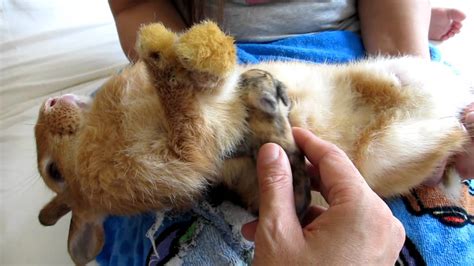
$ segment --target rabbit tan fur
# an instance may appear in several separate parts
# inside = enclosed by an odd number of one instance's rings
[[[42,104],[35,129],[39,171],[47,184],[58,195],[40,211],[40,222],[50,226],[71,209],[72,218],[68,244],[70,255],[76,264],[84,264],[96,257],[104,242],[103,220],[110,214],[125,215],[155,210],[173,209],[184,210],[199,200],[209,185],[224,184],[239,194],[250,209],[256,211],[258,206],[255,154],[264,142],[273,141],[283,146],[292,161],[295,189],[295,203],[301,215],[309,204],[309,180],[304,173],[304,159],[292,139],[291,126],[307,128],[320,137],[336,144],[346,152],[375,191],[384,197],[401,194],[422,183],[444,158],[462,150],[469,137],[459,122],[459,113],[473,98],[472,91],[441,65],[413,58],[378,58],[342,65],[315,64],[299,62],[271,62],[255,65],[237,66],[234,39],[223,34],[213,22],[203,22],[180,34],[174,34],[159,23],[141,27],[137,47],[141,60],[110,79],[92,100],[71,95],[49,99]],[[453,167],[448,167],[444,179],[454,183],[459,180]]]

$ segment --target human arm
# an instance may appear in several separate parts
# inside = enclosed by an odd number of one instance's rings
[[[135,49],[136,36],[140,25],[155,22],[161,22],[168,28],[176,32],[182,31],[187,27],[171,0],[154,0],[150,1],[146,0],[109,0],[109,5],[114,18],[122,49],[131,62],[135,62],[138,58]]]
[[[346,155],[337,147],[318,138],[308,131],[296,128],[293,132],[297,143],[314,167],[313,170],[318,169],[320,180],[314,180],[318,188],[329,204],[328,209],[312,206],[307,215],[308,223],[303,228],[299,223],[294,207],[291,171],[288,160],[283,150],[275,144],[267,144],[262,147],[258,155],[257,168],[259,178],[260,206],[258,221],[247,224],[241,229],[244,236],[255,241],[254,265],[346,265],[355,264],[378,265],[393,265],[405,240],[404,230],[400,222],[394,217],[386,204],[372,191]]]
[[[430,23],[431,9],[429,0],[358,0],[358,11],[360,22],[362,39],[368,55],[376,55],[380,54],[391,55],[414,55],[429,59],[430,55],[429,50],[428,35]]]

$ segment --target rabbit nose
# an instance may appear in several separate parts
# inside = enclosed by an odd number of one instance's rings
[[[47,106],[51,108],[52,107],[57,103],[57,99],[56,98],[52,98],[48,100],[47,105]]]

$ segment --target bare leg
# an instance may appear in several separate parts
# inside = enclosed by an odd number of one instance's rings
[[[109,0],[110,8],[114,17],[115,22],[121,45],[124,52],[130,61],[134,62],[138,60],[138,55],[134,49],[136,41],[137,33],[141,25],[149,24],[155,22],[161,22],[168,28],[175,32],[179,32],[186,29],[186,25],[170,0],[156,0],[152,1],[140,0]]]
[[[361,32],[364,44],[368,54],[372,55],[376,54],[397,55],[411,55],[420,56],[429,59],[428,33],[431,13],[430,8],[430,2],[426,0],[415,1],[411,0],[387,0],[383,1],[377,0],[359,0],[358,7],[361,25]]]
[[[429,39],[436,41],[444,41],[452,37],[456,34],[459,33],[462,26],[462,22],[466,17],[464,13],[459,10],[450,8],[432,8],[431,13],[431,20],[429,30]]]

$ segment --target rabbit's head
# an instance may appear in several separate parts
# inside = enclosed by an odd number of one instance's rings
[[[89,107],[89,100],[70,94],[59,97],[49,98],[41,106],[35,131],[37,150],[38,169],[46,185],[57,194],[40,212],[39,219],[42,224],[48,226],[53,225],[63,216],[72,210],[72,215],[68,243],[69,253],[76,264],[84,264],[93,259],[102,248],[104,241],[104,234],[102,224],[104,215],[95,213],[93,209],[86,206],[81,202],[80,191],[75,190],[74,184],[79,177],[75,176],[75,170],[74,159],[77,141],[86,119]]]

